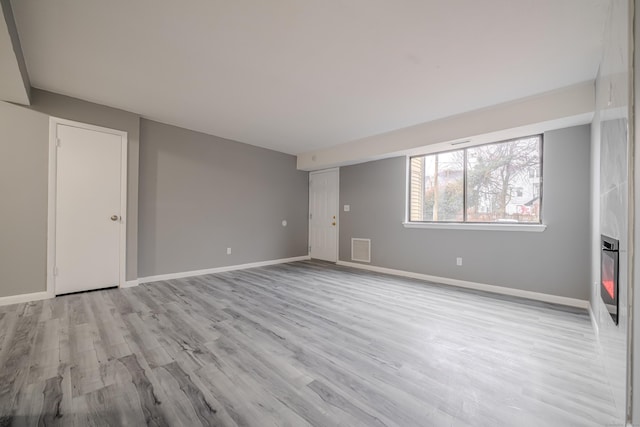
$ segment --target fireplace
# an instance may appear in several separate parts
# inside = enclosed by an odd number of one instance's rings
[[[601,237],[601,287],[600,291],[601,297],[612,319],[617,326],[618,323],[619,295],[618,283],[619,255],[619,240],[603,235]]]

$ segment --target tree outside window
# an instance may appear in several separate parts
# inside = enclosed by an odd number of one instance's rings
[[[447,152],[414,157],[410,160],[410,221],[421,222],[492,222],[540,223],[542,138],[540,135],[528,137]]]

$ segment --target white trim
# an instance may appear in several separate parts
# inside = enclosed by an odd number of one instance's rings
[[[335,262],[339,261],[340,229],[341,220],[340,215],[341,210],[340,199],[340,168],[336,168],[336,195],[335,193],[336,201],[336,228],[335,235],[336,233],[335,246]]]
[[[126,287],[125,275],[126,271],[126,240],[127,218],[127,193],[128,179],[127,175],[128,161],[128,132],[97,126],[50,116],[49,124],[48,197],[47,243],[46,293],[55,297],[55,281],[54,277],[56,238],[55,232],[56,216],[56,190],[57,168],[57,125],[64,125],[94,131],[116,135],[121,137],[121,194],[120,213],[121,221],[119,247],[120,254],[119,267],[119,287]]]
[[[403,225],[408,224],[411,217],[411,209],[410,205],[411,199],[411,156],[405,156],[406,161],[405,162],[405,200],[404,207],[405,209]]]
[[[331,168],[327,168],[318,170],[311,171],[310,174],[315,173],[331,172],[335,171],[339,173],[340,168],[338,167],[329,167]]]
[[[119,288],[128,288],[138,286],[139,284],[165,280],[203,275],[265,266],[279,264],[308,260],[311,258],[308,255],[288,258],[264,261],[237,265],[227,266],[202,270],[193,271],[153,276],[146,277],[128,281],[127,280],[124,285]],[[4,297],[0,297],[0,306],[16,304],[54,298],[56,294],[45,291],[33,293],[16,295]]]
[[[127,232],[127,223],[128,218],[127,213],[128,166],[128,136],[127,132],[121,132],[121,156],[121,192],[120,215],[120,221],[121,225],[120,230],[120,243],[119,247],[120,251],[119,276],[119,287],[126,287],[126,282]]]
[[[53,298],[55,296],[49,292],[43,291],[45,292],[37,292],[33,293],[16,295],[4,297],[0,297],[0,306],[16,304],[47,299]]]
[[[94,125],[76,121],[56,117],[50,116],[50,125],[53,121],[53,123],[58,124],[99,132],[111,134],[123,137],[127,137],[128,133],[125,131]]]
[[[138,281],[140,284],[168,280],[218,273],[260,267],[264,266],[302,261],[311,259],[307,254],[306,256],[302,256],[280,259],[264,261],[228,266],[218,267],[207,269],[183,272],[164,274],[139,278]]]
[[[547,224],[532,224],[490,223],[426,223],[408,222],[404,221],[402,225],[406,228],[439,229],[464,230],[497,231],[514,231],[537,232],[542,232],[546,230]]]
[[[46,291],[48,294],[55,295],[54,275],[55,259],[55,229],[56,217],[55,213],[56,207],[56,189],[57,169],[56,130],[57,122],[50,118],[49,123],[49,145],[48,168],[48,205],[47,228],[47,255],[46,278]]]
[[[362,269],[376,272],[422,280],[442,284],[494,293],[499,294],[525,298],[533,300],[581,308],[588,309],[589,305],[589,301],[577,299],[553,295],[523,290],[461,280],[434,276],[406,271],[342,261],[338,261],[337,265]]]
[[[139,285],[139,279],[135,279],[135,280],[126,281],[120,288],[126,288],[135,287]]]

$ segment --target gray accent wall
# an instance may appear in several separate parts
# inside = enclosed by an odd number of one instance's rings
[[[128,136],[128,159],[127,214],[127,239],[126,280],[137,280],[138,202],[138,187],[139,135],[140,117],[136,114],[121,110],[34,88],[31,93],[33,103],[28,107],[54,117],[66,119],[127,132]],[[48,136],[42,142],[46,147],[48,143]]]
[[[307,255],[308,225],[308,173],[296,170],[296,157],[148,120],[142,119],[140,139],[139,222],[138,268],[140,277],[190,271]],[[225,254],[228,247],[232,247],[232,255]],[[282,220],[287,220],[287,227],[282,226]]]
[[[308,218],[308,173],[296,170],[296,160],[293,156],[142,119],[136,114],[33,88],[31,106],[21,106],[0,102],[0,127],[3,132],[3,142],[0,148],[0,194],[5,208],[0,215],[0,297],[46,291],[46,262],[49,120],[50,116],[126,131],[129,139],[128,168],[127,280],[161,274],[182,272],[307,255]],[[141,143],[144,148],[144,158],[139,157]],[[232,247],[232,255],[226,255],[226,247]]]
[[[443,277],[585,300],[589,300],[590,288],[590,212],[590,125],[545,132],[544,139],[542,216],[547,228],[544,232],[457,230],[445,229],[416,229],[403,227],[406,201],[406,157],[392,158],[340,168],[340,227],[339,260],[352,262],[350,256],[351,238],[371,238],[371,265]],[[456,257],[463,257],[463,266],[456,267]],[[350,205],[350,212],[342,211],[345,204]]]
[[[28,106],[20,106],[0,101],[0,124],[3,136],[0,148],[0,197],[3,202],[0,229],[0,297],[46,291],[46,274],[49,122],[51,116],[124,131],[128,134],[127,252],[127,280],[137,280],[138,195],[139,116],[132,113],[33,88],[31,92],[32,104]]]
[[[0,144],[0,198],[2,205],[0,212],[0,297],[46,291],[48,161],[49,116],[0,101],[0,133],[2,137]]]

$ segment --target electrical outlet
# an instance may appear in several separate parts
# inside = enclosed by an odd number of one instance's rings
[[[229,255],[231,254],[231,249],[232,248],[228,247],[226,252],[228,256]]]
[[[458,266],[462,266],[462,257],[457,257],[456,260],[456,265]]]

